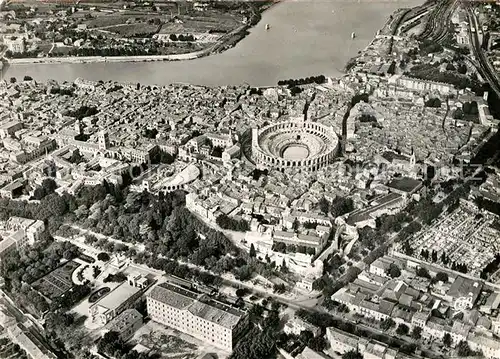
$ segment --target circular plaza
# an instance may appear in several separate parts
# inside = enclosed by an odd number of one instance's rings
[[[288,121],[270,124],[260,129],[252,129],[252,157],[256,164],[260,166],[281,171],[291,168],[296,168],[311,171],[317,170],[331,163],[335,157],[339,143],[338,138],[333,128],[316,122],[292,121]]]

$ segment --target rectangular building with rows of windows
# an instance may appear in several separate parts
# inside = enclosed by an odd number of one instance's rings
[[[232,351],[237,340],[244,331],[247,325],[247,317],[245,313],[222,303],[211,299],[205,295],[201,295],[186,289],[167,283],[163,283],[156,286],[147,297],[147,310],[151,319],[162,324],[173,328],[225,350]]]

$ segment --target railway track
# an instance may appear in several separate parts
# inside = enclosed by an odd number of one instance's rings
[[[499,97],[500,97],[500,85],[498,77],[496,73],[491,64],[487,58],[482,48],[482,45],[478,35],[477,30],[479,28],[479,24],[472,9],[470,5],[466,5],[466,9],[470,28],[469,34],[472,51],[476,59],[479,63],[482,75]],[[472,28],[475,28],[474,32],[472,32]]]
[[[439,43],[445,42],[444,41],[449,34],[449,27],[451,20],[452,15],[458,6],[458,0],[445,0],[440,2],[432,9],[430,13],[424,30],[419,36],[419,40],[428,40]]]

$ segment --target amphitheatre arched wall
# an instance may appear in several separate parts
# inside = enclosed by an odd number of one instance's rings
[[[285,121],[271,124],[260,129],[252,129],[252,158],[256,164],[263,167],[281,170],[292,168],[297,168],[312,171],[317,170],[329,164],[334,160],[338,146],[338,137],[332,127],[314,122]],[[303,147],[307,148],[308,155],[304,158],[297,159],[283,158],[284,151],[290,146]]]

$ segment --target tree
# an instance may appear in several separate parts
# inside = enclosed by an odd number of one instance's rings
[[[236,269],[236,272],[234,273],[236,278],[241,281],[245,281],[251,279],[252,277],[253,272],[250,266],[246,265],[244,265]]]
[[[457,348],[457,352],[458,356],[465,357],[470,355],[471,354],[471,350],[467,342],[463,340],[459,342]]]
[[[249,311],[249,316],[254,319],[256,318],[260,318],[264,312],[264,308],[260,305],[258,304],[256,304],[252,306]]]
[[[396,278],[400,276],[401,275],[401,271],[397,265],[393,263],[392,262],[388,270],[387,274],[392,278]]]
[[[448,274],[444,272],[438,272],[435,277],[436,282],[437,281],[440,281],[444,283],[448,282],[449,278],[448,279]]]
[[[250,247],[249,255],[253,258],[256,257],[256,252],[253,242]]]
[[[91,245],[97,242],[98,242],[97,236],[96,238],[94,235],[86,235],[84,241],[85,244],[87,244]]]
[[[388,74],[393,75],[395,74],[396,66],[396,62],[394,61],[392,61],[387,71]]]
[[[417,276],[430,279],[431,277],[428,271],[425,267],[418,267],[416,271]]]
[[[97,346],[98,352],[114,356],[115,351],[122,351],[124,348],[124,343],[120,336],[119,332],[113,331],[109,331],[103,335],[99,342]]]
[[[242,219],[240,220],[233,218],[230,217],[225,214],[222,214],[217,217],[216,222],[221,228],[226,229],[237,231],[245,232],[249,230],[251,228],[250,227],[247,220]]]
[[[437,108],[441,107],[441,100],[437,98],[429,98],[425,103],[425,105],[426,107]]]
[[[351,198],[337,197],[332,201],[331,208],[331,213],[332,213],[334,217],[342,216],[344,214],[351,212],[354,208],[354,203],[352,199]]]
[[[280,269],[282,273],[288,273],[288,269],[284,258]]]
[[[236,290],[236,296],[240,298],[245,296],[251,293],[250,292],[247,288],[246,288],[240,288]]]
[[[275,251],[283,253],[287,253],[286,252],[287,247],[285,243],[281,242],[275,242],[274,244],[273,242],[272,250]]]
[[[458,108],[457,108],[453,111],[452,115],[453,119],[459,120],[463,118],[464,117],[464,113],[462,109]]]
[[[47,178],[42,181],[42,187],[46,195],[48,195],[54,193],[54,192],[57,187],[57,185],[55,181],[51,178]]]
[[[63,257],[67,260],[71,260],[76,257],[78,256],[79,252],[78,248],[73,247],[68,249],[63,252]]]
[[[103,262],[106,262],[110,260],[110,255],[105,252],[101,252],[97,255],[97,259]]]
[[[395,326],[395,321],[391,318],[387,318],[383,320],[382,321],[380,325],[381,329],[382,329],[385,331],[389,330],[390,329]]]
[[[328,200],[324,197],[322,197],[319,202],[319,207],[322,213],[326,214],[328,213],[330,208],[330,204]]]
[[[452,346],[453,341],[451,336],[450,333],[445,333],[443,337],[443,344],[448,348]]]
[[[286,287],[285,284],[275,284],[273,288],[273,291],[276,293],[281,294],[279,293],[284,293],[286,291]]]
[[[363,359],[363,354],[360,353],[356,350],[346,351],[342,356],[342,359]]]
[[[73,163],[74,164],[78,164],[83,161],[83,158],[78,149],[75,149],[71,155],[69,162]]]
[[[462,107],[463,112],[466,114],[470,114],[471,110],[471,106],[472,107],[470,102],[465,102]]]
[[[409,327],[405,324],[402,323],[397,327],[396,332],[399,335],[407,335],[409,332]]]
[[[109,274],[103,281],[104,283],[111,282],[116,282],[120,283],[125,281],[126,279],[127,281],[127,276],[122,272],[118,272],[115,274]]]
[[[411,355],[411,354],[415,353],[416,349],[417,349],[417,345],[413,343],[409,343],[411,344],[403,344],[401,347],[401,352]]]
[[[302,343],[307,344],[311,338],[312,339],[314,336],[314,335],[311,331],[307,330],[303,330],[300,332],[299,339]]]
[[[411,336],[412,338],[417,340],[421,338],[422,330],[422,328],[416,325],[412,331]]]
[[[317,352],[323,352],[323,350],[327,347],[327,343],[326,339],[322,336],[318,336],[312,338],[308,341],[307,346]]]

